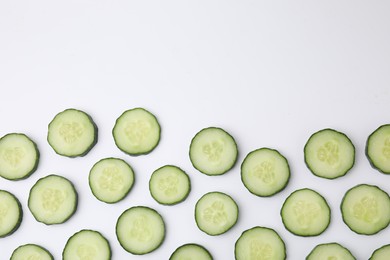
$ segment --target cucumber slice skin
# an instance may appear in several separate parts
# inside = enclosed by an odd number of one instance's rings
[[[48,129],[47,140],[49,144],[55,152],[56,154],[67,157],[71,158],[82,157],[88,154],[93,147],[97,144],[98,140],[98,128],[93,119],[89,114],[81,110],[73,108],[68,108],[61,112],[56,115],[55,116],[50,123],[49,122]],[[59,151],[59,150],[53,142],[52,138],[52,133],[54,130],[54,125],[56,124],[56,120],[60,120],[60,119],[62,115],[66,115],[68,113],[77,113],[86,117],[88,124],[92,127],[93,131],[93,137],[91,141],[88,146],[84,147],[84,149],[80,152],[63,152]]]
[[[16,137],[25,139],[28,142],[32,145],[35,156],[34,154],[35,159],[34,163],[30,168],[30,169],[25,172],[22,176],[14,177],[7,176],[8,174],[3,174],[0,166],[0,176],[6,179],[11,180],[22,180],[27,178],[37,170],[39,164],[40,154],[37,144],[29,137],[26,134],[22,133],[10,133],[8,134],[7,134],[1,138],[0,139],[0,146],[2,142],[3,141],[9,138]]]
[[[347,191],[344,196],[340,205],[340,208],[342,215],[343,222],[348,226],[350,230],[358,234],[363,235],[374,235],[378,233],[388,227],[390,223],[390,198],[388,194],[383,190],[376,185],[364,184],[358,184]],[[354,226],[354,223],[350,222],[352,221],[347,214],[348,210],[347,206],[349,198],[349,195],[358,192],[359,189],[366,189],[364,188],[372,189],[371,193],[375,192],[379,192],[387,201],[386,205],[382,205],[377,208],[383,210],[384,206],[389,214],[385,214],[384,219],[383,225],[375,227],[377,228],[369,227],[373,230],[362,230],[361,227]]]
[[[385,168],[385,167],[380,165],[380,159],[376,158],[375,154],[371,154],[375,151],[370,150],[375,148],[375,144],[373,144],[373,140],[376,138],[380,138],[380,136],[381,132],[385,132],[386,131],[390,132],[390,124],[384,124],[379,127],[374,131],[370,134],[366,141],[365,154],[372,168],[373,168],[384,174],[390,174],[390,139],[386,139],[384,147],[381,149],[386,151],[386,161],[388,165],[386,169]]]
[[[136,156],[145,155],[151,153],[158,145],[160,141],[161,137],[161,126],[156,116],[148,110],[144,108],[138,107],[136,108],[130,109],[123,112],[117,119],[113,128],[112,133],[116,146],[124,153],[132,156]],[[127,116],[132,113],[144,113],[152,122],[156,128],[155,129],[155,134],[157,137],[154,143],[148,147],[137,151],[132,148],[125,147],[125,145],[120,141],[118,136],[123,132],[120,125],[122,120]]]
[[[79,257],[81,259],[91,259],[93,258],[88,258],[88,255],[82,255],[89,252],[79,252],[80,247],[73,249],[72,246],[76,246],[82,240],[81,246],[84,246],[86,251],[93,249],[98,248],[100,252],[95,252],[95,256],[102,260],[110,260],[112,256],[112,252],[111,247],[109,242],[99,231],[88,229],[82,229],[71,236],[67,241],[64,247],[62,254],[62,260],[73,260],[75,256]],[[94,244],[88,244],[88,235],[92,239],[98,239],[98,245],[94,248]],[[106,255],[107,257],[103,259],[102,257],[102,253]],[[103,247],[104,252],[101,251]],[[98,259],[94,257],[94,259]]]
[[[374,250],[374,251],[370,257],[369,260],[387,260],[389,259],[390,251],[390,244],[388,244]]]
[[[152,173],[149,183],[149,190],[151,194],[151,195],[159,204],[166,205],[175,205],[179,203],[184,201],[188,196],[191,190],[191,182],[189,176],[180,168],[174,165],[166,165],[159,168]],[[160,172],[162,173],[161,170],[167,170],[165,169],[170,169],[173,171],[179,171],[182,178],[186,183],[180,185],[186,185],[187,189],[185,193],[175,199],[167,199],[165,200],[158,195],[158,192],[154,191],[154,187],[153,183]]]
[[[39,245],[35,244],[26,244],[18,247],[14,250],[10,258],[10,260],[29,259],[31,258],[25,258],[25,257],[22,251],[31,248],[39,252],[40,256],[37,257],[45,257],[43,258],[38,258],[43,260],[47,259],[54,260],[54,258],[52,254],[45,248]],[[33,259],[35,259],[35,255],[26,257],[33,257]]]
[[[10,192],[5,190],[0,190],[0,195],[2,194],[8,197],[7,200],[10,199],[11,199],[13,203],[16,203],[17,211],[17,218],[15,222],[11,228],[8,231],[0,233],[0,238],[3,238],[9,236],[15,232],[20,226],[23,219],[23,211],[22,206],[20,202],[16,196]],[[5,205],[5,203],[3,204],[0,200],[0,214],[2,210],[3,211],[8,210],[4,208],[5,209],[2,209],[2,205]]]
[[[169,259],[170,260],[179,260],[184,259],[181,257],[185,257],[185,259],[190,260],[213,260],[213,258],[211,254],[204,246],[194,243],[189,243],[180,246],[172,253]],[[190,255],[189,256],[188,250],[196,251],[194,256]],[[202,258],[197,258],[200,257]]]
[[[236,260],[242,260],[253,259],[249,256],[246,256],[248,252],[255,254],[254,259],[260,255],[267,254],[274,252],[276,252],[278,258],[271,258],[277,260],[283,260],[287,259],[286,247],[285,243],[278,233],[273,228],[259,226],[255,226],[242,232],[242,233],[235,243],[234,254]],[[272,236],[273,240],[278,243],[276,250],[269,245],[263,244],[270,241],[270,238],[264,239],[265,238],[260,236],[266,236],[267,234]],[[253,232],[256,236],[255,240],[246,241],[250,243],[247,247],[245,243],[245,239],[249,239]],[[270,258],[263,258],[266,259],[272,259]],[[257,252],[253,252],[253,250]],[[244,245],[241,244],[244,243]]]
[[[331,220],[331,210],[328,203],[324,197],[316,191],[308,188],[302,188],[304,189],[299,189],[293,192],[288,196],[284,202],[280,211],[281,219],[282,217],[282,222],[286,229],[293,234],[298,236],[305,237],[312,237],[317,236],[325,232],[330,224]],[[289,216],[286,216],[285,209],[289,207],[288,206],[290,202],[290,199],[293,199],[298,193],[308,192],[317,197],[321,203],[320,209],[322,209],[326,211],[324,212],[327,216],[326,223],[323,222],[320,229],[315,232],[314,231],[310,232],[302,232],[295,230],[294,230],[289,226],[288,221]],[[299,211],[300,213],[304,210],[300,209]],[[304,207],[307,208],[307,205]]]
[[[119,217],[117,221],[115,231],[116,229],[116,236],[119,243],[123,249],[130,253],[134,255],[144,255],[152,252],[156,250],[161,246],[165,239],[166,231],[165,222],[163,218],[158,211],[150,207],[146,206],[133,206],[122,213]],[[143,219],[147,214],[152,214],[154,218],[158,220],[161,234],[158,238],[157,242],[153,246],[143,250],[142,249],[138,250],[139,249],[134,248],[134,245],[130,245],[125,241],[127,237],[123,237],[123,230],[121,230],[122,222],[128,215],[132,214],[136,214],[141,211],[145,212],[141,216]],[[134,232],[137,233],[144,231],[141,229],[136,227],[131,229],[131,231],[126,233]],[[127,223],[133,222],[135,221],[127,221]],[[150,225],[146,226],[150,228]],[[123,228],[128,228],[127,226]]]
[[[72,182],[66,178],[56,174],[51,174],[46,176],[39,179],[33,186],[30,190],[29,194],[28,203],[28,207],[30,211],[36,220],[37,221],[44,224],[49,226],[52,225],[60,224],[64,223],[70,219],[75,213],[77,211],[78,203],[78,194],[76,189]],[[45,220],[38,216],[39,212],[36,212],[33,206],[34,200],[33,195],[34,197],[34,188],[38,186],[40,183],[50,178],[57,178],[60,180],[64,181],[69,187],[72,192],[72,194],[74,197],[73,201],[68,203],[72,203],[72,209],[68,212],[66,216],[60,219],[61,220],[51,221]]]
[[[215,236],[220,235],[225,233],[231,229],[235,226],[238,220],[239,216],[239,208],[237,204],[233,198],[229,195],[225,193],[217,191],[213,191],[205,194],[198,200],[195,206],[195,220],[196,224],[201,231],[211,236]],[[202,222],[202,211],[203,203],[208,204],[207,202],[212,196],[219,197],[220,201],[222,199],[226,200],[230,203],[231,208],[235,211],[233,216],[225,216],[228,214],[223,214],[221,215],[227,218],[226,222],[230,222],[222,229],[218,231],[214,230],[209,230]],[[207,207],[205,210],[212,214],[214,211],[214,218],[220,218],[221,213],[219,212],[215,213],[217,211],[221,208],[220,204],[214,205],[215,202],[210,205],[214,208],[217,207],[217,209],[208,209],[211,207]],[[225,208],[225,205],[221,206]]]
[[[315,176],[327,179],[335,179],[346,175],[353,167],[355,163],[355,148],[352,142],[349,137],[345,134],[336,130],[329,128],[325,128],[314,133],[310,136],[304,147],[304,153],[305,163],[308,168]],[[329,133],[335,136],[338,136],[338,139],[342,139],[347,145],[348,142],[348,145],[352,152],[350,155],[351,159],[350,163],[346,167],[345,166],[343,171],[337,174],[331,174],[331,175],[324,173],[320,173],[318,169],[317,170],[314,166],[315,162],[311,162],[309,157],[310,155],[309,149],[311,144],[311,141],[314,140],[324,133]]]
[[[270,197],[284,190],[288,183],[289,182],[291,173],[290,172],[290,168],[289,164],[287,160],[278,150],[265,147],[250,152],[244,159],[241,165],[241,180],[244,185],[248,190],[248,191],[257,196],[262,197]],[[249,161],[251,157],[252,156],[256,156],[257,153],[261,153],[263,152],[269,152],[275,154],[275,157],[285,162],[285,167],[288,174],[287,175],[283,185],[281,185],[277,188],[275,189],[271,192],[264,192],[256,191],[250,187],[250,183],[246,183],[244,175],[246,174],[245,171],[245,163]]]
[[[340,244],[335,242],[330,242],[332,243],[325,243],[315,246],[306,258],[306,260],[324,260],[331,259],[332,255],[329,255],[322,253],[326,250],[337,250],[339,256],[339,254],[343,254],[342,259],[349,260],[356,260],[356,259],[350,251],[350,250]],[[348,258],[343,258],[346,257]]]
[[[226,173],[232,169],[235,165],[237,161],[238,157],[238,149],[237,144],[233,136],[223,129],[219,127],[212,127],[214,126],[210,127],[204,128],[197,133],[192,139],[190,144],[189,153],[190,160],[194,168],[198,170],[200,172],[206,175],[211,176],[215,176],[222,175]],[[209,132],[207,131],[211,132],[212,131],[219,132],[223,135],[230,141],[234,148],[235,155],[233,159],[224,168],[216,171],[211,171],[203,169],[201,165],[200,166],[198,162],[196,162],[194,152],[195,148],[194,148],[197,142],[197,139],[201,137],[204,133]]]
[[[104,158],[100,160],[96,163],[94,165],[91,169],[89,175],[89,185],[92,193],[98,200],[108,204],[113,204],[118,202],[124,199],[130,192],[135,182],[135,176],[134,172],[132,168],[127,162],[122,159],[114,157],[107,157],[109,158]],[[131,179],[131,183],[128,184],[126,189],[125,190],[122,194],[118,194],[115,199],[109,199],[104,196],[105,195],[100,194],[98,188],[94,188],[95,186],[93,182],[93,175],[97,175],[100,173],[94,171],[96,167],[99,167],[99,164],[103,164],[110,161],[121,164],[124,167],[128,167],[129,172],[131,176],[128,177]]]

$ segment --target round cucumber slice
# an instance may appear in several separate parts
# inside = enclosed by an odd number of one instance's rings
[[[369,259],[370,260],[388,260],[390,255],[390,243],[379,248],[374,251]]]
[[[19,201],[13,194],[9,192],[4,190],[0,190],[0,238],[8,236],[15,232],[19,227],[22,221],[23,216],[23,212],[22,207]]]
[[[41,246],[36,244],[26,244],[20,246],[14,250],[11,256],[10,260],[33,260],[37,259],[42,260],[54,260],[54,258],[50,252],[48,250]]]
[[[185,244],[177,248],[172,254],[169,259],[170,260],[184,260],[182,259],[189,260],[213,260],[213,258],[209,251],[204,247],[198,244],[192,243],[188,243],[190,244]]]
[[[390,174],[390,124],[386,124],[379,127],[372,133],[370,135],[367,140],[366,145],[366,155],[372,167],[376,169],[385,174]]]
[[[11,133],[4,136],[0,139],[0,176],[6,179],[11,180],[19,180],[24,179],[30,176],[37,169],[40,155],[36,143],[31,140],[27,135],[20,133]]]
[[[332,242],[334,243],[326,243],[315,246],[306,258],[306,260],[326,260],[333,259],[352,260],[356,260],[356,259],[348,249],[338,243]]]

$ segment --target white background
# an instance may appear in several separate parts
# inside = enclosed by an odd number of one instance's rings
[[[46,247],[58,260],[68,238],[78,230],[88,228],[100,231],[110,242],[115,260],[132,259],[168,259],[173,250],[184,243],[193,242],[203,244],[217,260],[234,259],[234,243],[243,231],[257,225],[274,228],[286,242],[288,259],[303,259],[317,243],[338,242],[350,249],[357,259],[368,259],[374,249],[390,242],[390,227],[373,236],[356,235],[342,222],[339,206],[345,190],[359,183],[376,184],[390,194],[390,177],[371,168],[364,154],[365,143],[369,134],[382,124],[390,123],[390,1],[178,1],[82,0],[54,1],[0,0],[0,136],[13,132],[24,132],[37,142],[42,156],[38,170],[26,180],[14,182],[0,178],[0,188],[14,193],[22,203],[24,216],[20,229],[10,236],[0,239],[0,259],[8,259],[14,249],[21,244],[36,243]],[[329,126],[348,135],[356,147],[355,167],[344,177],[334,180],[326,180],[313,176],[304,164],[302,147],[312,133]],[[60,174],[73,181],[79,193],[78,211],[69,221],[61,225],[47,226],[34,220],[27,206],[29,188],[40,178],[51,173]],[[92,116],[99,128],[99,141],[86,157],[72,159],[56,155],[46,141],[47,125],[58,112],[71,107],[81,109]],[[144,205],[156,208],[165,219],[167,229],[166,238],[160,249],[143,256],[133,256],[120,247],[115,235],[116,218],[126,209],[135,205]],[[286,190],[270,198],[260,198],[249,193],[240,181],[240,164],[247,153],[261,147],[277,148],[289,161],[292,175]],[[293,235],[283,227],[279,214],[283,201],[292,191],[305,187],[315,189],[327,199],[332,211],[331,223],[326,232],[317,237],[304,238]],[[236,166],[223,176],[206,176],[193,169],[188,157],[188,148],[192,137],[201,129],[209,126],[220,126],[236,138],[240,153]],[[134,157],[123,154],[114,144],[111,131],[117,117],[124,111],[136,107],[144,107],[156,115],[162,125],[162,138],[157,148],[149,155]],[[124,200],[114,205],[104,204],[93,197],[88,185],[88,171],[96,161],[109,155],[125,159],[136,171],[135,187]],[[203,194],[215,190],[226,192],[236,200],[240,208],[239,221],[235,227],[223,235],[212,237],[201,232],[196,226],[193,215],[194,204]],[[175,164],[188,172],[192,182],[192,190],[186,202],[170,207],[160,205],[151,198],[148,189],[149,175],[164,164]]]

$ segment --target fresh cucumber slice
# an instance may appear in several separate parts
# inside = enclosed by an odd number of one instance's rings
[[[161,130],[160,125],[156,117],[150,112],[142,108],[135,108],[123,112],[116,121],[112,132],[115,143],[120,150],[130,155],[141,155],[150,153],[158,144],[160,140],[160,134]]]
[[[374,251],[369,259],[370,260],[389,260],[390,254],[390,243],[379,248]]]
[[[23,212],[22,207],[19,201],[13,194],[9,192],[4,190],[0,190],[0,238],[8,236],[15,232],[19,227],[22,221],[23,216]]]
[[[290,194],[285,201],[281,209],[281,213],[282,221],[287,230],[296,235],[301,236],[316,236],[322,233],[326,230],[330,223],[331,210],[326,200],[317,192],[307,188],[297,190]]]
[[[123,199],[128,194],[132,187],[134,183],[134,173],[130,165],[121,159],[115,158],[104,158],[94,164],[90,171],[89,176],[89,185],[91,190],[93,194],[97,199],[106,203],[115,203]]]
[[[62,259],[65,260],[85,259],[92,260],[111,260],[111,249],[110,245],[108,241],[100,232],[93,230],[84,229],[77,232],[70,237],[67,241],[62,253]]]
[[[261,259],[283,260],[286,259],[286,247],[284,242],[277,232],[273,229],[265,227],[257,226],[244,231],[237,240],[235,244],[235,248],[234,252],[236,260]]]
[[[390,174],[390,124],[386,124],[379,127],[372,133],[369,136],[366,143],[366,155],[372,167],[376,169],[385,174]]]
[[[11,256],[10,260],[54,260],[54,258],[50,252],[48,250],[41,246],[36,244],[26,244],[20,246],[14,250]]]
[[[287,159],[276,150],[268,148],[260,148],[249,153],[245,158],[241,165],[241,179],[245,187],[252,193],[258,196],[265,196],[263,197],[271,196],[279,192],[285,188],[289,180],[290,174],[290,168]]]
[[[180,168],[176,166],[170,165],[165,165],[155,170],[151,176],[149,183],[149,189],[152,196],[158,203],[166,205],[173,205],[184,201],[187,197],[191,189],[190,180],[187,174]]]
[[[77,157],[86,155],[94,146],[97,142],[98,130],[96,125],[90,116],[86,112],[71,108],[58,113],[48,125],[48,132],[47,139],[49,144],[57,154],[69,157]]]
[[[135,206],[124,211],[117,220],[116,229],[116,236],[121,246],[130,253],[137,255],[141,255],[149,253],[157,249],[163,243],[165,236],[165,224],[161,215],[154,209],[144,206]]]
[[[313,174],[319,177],[330,179],[334,179],[343,176],[353,167],[355,159],[355,149],[353,144],[349,138],[345,134],[332,129],[323,129],[313,134],[308,140],[304,148],[304,152],[305,162],[307,166]]]
[[[169,259],[170,260],[213,260],[213,258],[209,251],[204,247],[198,244],[192,243],[188,243],[190,244],[185,244],[177,248],[172,254]]]
[[[0,139],[0,176],[9,180],[18,180],[26,178],[30,176],[37,168],[39,160],[39,151],[35,142],[32,141],[29,137],[24,134],[20,133],[11,133],[4,136]]]
[[[341,207],[342,218],[346,225],[353,231],[359,234],[372,235],[377,233],[387,227],[390,222],[390,199],[388,194],[377,186],[365,184],[360,184],[353,187],[346,192],[342,200]]]
[[[77,193],[72,183],[67,179],[61,176],[52,174],[38,180],[33,186],[30,191],[28,201],[28,206],[32,214],[37,221],[48,225],[55,224],[60,224],[68,220],[76,211],[78,199]]]
[[[328,260],[333,259],[352,260],[356,260],[356,259],[348,249],[338,243],[326,243],[315,246],[306,258],[306,260]]]
[[[239,209],[236,203],[231,196],[224,193],[215,191],[204,194],[197,202],[195,206],[195,220],[197,225],[199,229],[209,235],[213,236],[222,234],[226,232],[232,228],[237,222],[239,213]]]
[[[202,129],[193,138],[190,145],[189,154],[192,165],[201,172],[207,175],[220,175],[225,173],[231,169],[235,164],[237,159],[238,153],[237,145],[233,137],[223,129],[215,127],[210,127]]]

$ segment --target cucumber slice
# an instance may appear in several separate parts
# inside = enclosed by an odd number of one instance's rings
[[[110,245],[108,241],[100,232],[93,230],[84,229],[77,232],[70,237],[67,241],[62,253],[62,259],[65,260],[83,259],[94,260],[111,260],[111,249]]]
[[[215,191],[207,193],[200,198],[197,202],[195,206],[195,220],[197,225],[199,229],[209,235],[213,236],[222,234],[226,232],[232,228],[236,223],[238,219],[239,209],[236,203],[233,198],[228,195],[224,193]]]
[[[23,212],[22,207],[19,201],[13,194],[9,192],[4,190],[0,190],[0,238],[8,236],[15,232],[19,227],[22,221],[23,216]]]
[[[158,144],[160,140],[160,135],[161,129],[156,117],[150,112],[142,108],[135,108],[123,112],[117,120],[112,132],[115,143],[119,149],[127,154],[136,156],[150,153]]]
[[[124,160],[116,158],[106,158],[101,160],[94,164],[90,171],[89,176],[89,185],[92,192],[95,197],[99,200],[106,203],[115,203],[125,198],[133,186],[134,182],[134,173],[130,165],[125,162]]]
[[[23,179],[29,177],[32,173],[36,171],[39,161],[39,151],[35,142],[32,141],[27,135],[20,133],[11,133],[4,136],[0,139],[0,176],[6,179],[11,180],[18,180]]]
[[[366,144],[366,155],[372,167],[376,169],[385,174],[390,174],[390,124],[386,124],[379,127],[368,137]]]
[[[150,178],[149,185],[149,189],[152,197],[159,203],[165,205],[173,205],[184,201],[187,197],[191,189],[190,180],[187,174],[183,170],[176,166],[170,165],[166,165],[154,171]]]
[[[241,179],[245,187],[252,193],[258,196],[265,196],[263,197],[271,196],[279,192],[285,188],[290,178],[290,170],[288,162],[285,157],[276,150],[268,148],[260,148],[249,153],[245,158],[241,165]]]
[[[204,247],[198,244],[192,243],[188,243],[190,244],[185,244],[177,248],[172,254],[169,259],[170,260],[213,260],[213,258],[209,251]]]
[[[286,259],[286,248],[284,242],[277,232],[273,229],[264,227],[257,226],[244,231],[237,240],[235,244],[235,250],[234,252],[236,260],[259,259],[263,259],[282,260]]]
[[[215,127],[210,127],[202,129],[193,138],[190,145],[189,154],[192,165],[201,172],[207,175],[220,175],[225,173],[231,169],[235,164],[237,159],[238,153],[237,145],[233,137],[223,129]]]
[[[11,256],[10,260],[36,260],[34,259],[41,260],[54,260],[54,258],[50,252],[48,250],[41,246],[36,244],[26,244],[20,246],[14,250]]]
[[[68,157],[74,157],[85,156],[94,146],[97,142],[98,130],[96,125],[90,116],[86,112],[71,108],[58,113],[48,125],[48,132],[47,139],[49,144],[57,154]]]
[[[136,206],[128,209],[123,212],[118,219],[116,226],[116,236],[121,246],[130,253],[137,255],[143,255],[151,252],[157,249],[163,243],[165,236],[165,224],[161,215],[154,209],[144,206]]]
[[[353,231],[359,234],[372,235],[377,233],[387,227],[390,222],[390,199],[388,194],[377,186],[365,184],[360,184],[353,187],[346,192],[342,200],[341,207],[342,218],[346,225]]]
[[[52,174],[38,180],[33,186],[30,191],[28,201],[28,206],[32,214],[37,221],[47,225],[64,223],[66,221],[75,213],[77,206],[78,198],[77,193],[72,183],[67,179],[61,176]]]
[[[326,260],[333,259],[352,260],[356,260],[356,259],[348,249],[338,243],[323,243],[325,244],[320,244],[313,248],[312,250],[306,258],[306,260]]]
[[[343,176],[353,167],[355,159],[355,148],[351,141],[345,134],[332,129],[323,129],[313,134],[308,140],[304,148],[304,156],[306,165],[313,174],[319,177],[330,179],[334,179]]]
[[[282,221],[287,230],[296,235],[301,236],[316,236],[322,233],[326,230],[330,223],[331,210],[326,200],[317,192],[307,188],[297,190],[290,194],[285,201],[281,209],[281,213]]]
[[[374,251],[369,259],[370,260],[389,260],[390,252],[390,243],[379,248]]]

